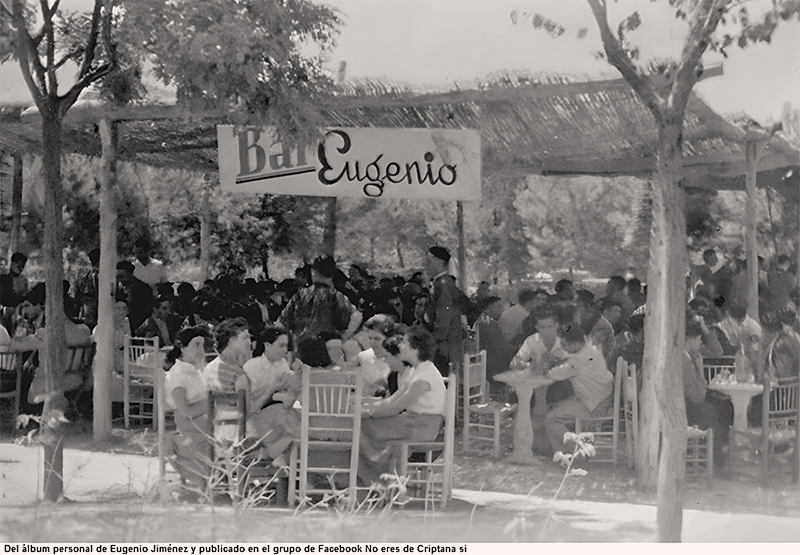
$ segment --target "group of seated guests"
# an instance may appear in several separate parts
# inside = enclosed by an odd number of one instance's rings
[[[238,417],[235,394],[244,390],[246,399],[246,437],[257,444],[259,457],[277,467],[285,466],[290,445],[300,439],[300,410],[297,403],[301,388],[301,373],[304,368],[357,371],[364,390],[359,480],[367,486],[396,467],[398,441],[408,439],[428,441],[436,437],[441,427],[445,410],[445,386],[442,376],[430,360],[433,355],[433,340],[429,332],[421,328],[396,325],[392,317],[374,316],[352,338],[344,342],[340,338],[315,336],[300,338],[294,350],[291,332],[284,328],[270,325],[251,339],[248,322],[240,317],[226,320],[214,327],[212,334],[206,326],[187,327],[178,332],[174,347],[167,358],[171,366],[166,375],[165,384],[167,404],[174,409],[177,432],[173,442],[178,470],[189,489],[201,490],[209,474],[210,432],[208,393],[229,394],[217,397],[213,421],[227,423],[214,426],[214,441],[232,442],[237,435],[228,422]],[[208,363],[207,352],[214,347],[218,354]]]
[[[494,348],[496,367],[490,369],[490,375],[507,369],[528,368],[554,379],[556,383],[548,389],[545,428],[556,462],[566,462],[561,453],[572,448],[563,444],[563,435],[578,417],[604,415],[611,405],[616,362],[619,357],[636,366],[639,388],[642,384],[645,306],[635,307],[620,300],[619,289],[595,303],[587,290],[564,296],[562,286],[552,295],[543,290],[522,293],[516,309],[517,328],[513,335],[503,334],[502,322],[514,314],[514,307],[503,310],[502,300],[487,295],[485,304],[488,308],[478,321],[481,348],[486,348],[490,359]],[[724,462],[723,449],[728,442],[729,428],[733,421],[733,408],[728,396],[708,389],[703,367],[703,357],[736,357],[744,375],[761,384],[765,372],[772,381],[795,380],[800,376],[800,325],[793,302],[761,318],[764,327],[748,316],[746,302],[738,300],[728,305],[723,302],[711,302],[700,295],[686,306],[685,351],[681,369],[688,426],[714,430],[715,464]],[[751,403],[747,418],[751,426],[760,426],[762,396],[756,396]],[[503,401],[505,393],[500,383],[495,385],[494,397]]]

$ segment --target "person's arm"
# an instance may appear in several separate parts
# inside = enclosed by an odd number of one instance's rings
[[[352,337],[356,332],[360,326],[363,320],[363,314],[357,309],[352,312],[346,331],[342,335],[342,340],[346,341]]]
[[[510,365],[511,368],[521,368],[527,365],[532,360],[534,352],[535,342],[535,336],[530,336],[525,340],[517,353],[512,359]]]
[[[547,376],[556,381],[560,381],[568,379],[576,375],[577,371],[576,365],[569,361],[565,363],[550,369]]]
[[[205,398],[199,400],[193,403],[188,402],[186,389],[183,387],[177,387],[172,391],[172,395],[176,411],[183,416],[190,420],[203,416],[207,413],[208,403]]]
[[[422,395],[431,389],[430,384],[423,380],[418,380],[413,382],[406,387],[400,389],[393,395],[387,399],[365,403],[361,411],[362,416],[374,418],[386,417],[399,414],[408,408],[416,400]]]

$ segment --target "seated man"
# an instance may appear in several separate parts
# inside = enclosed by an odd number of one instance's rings
[[[571,452],[572,446],[564,444],[564,434],[574,426],[575,418],[597,416],[604,413],[612,403],[613,383],[613,376],[607,369],[602,355],[598,349],[588,341],[579,326],[572,326],[560,335],[562,347],[568,356],[566,362],[553,368],[548,372],[548,376],[556,381],[567,380],[571,382],[574,394],[556,403],[545,416],[545,430],[554,453],[554,461],[565,465],[564,451]]]
[[[702,337],[703,333],[700,323],[696,321],[688,321],[686,325],[685,340],[685,348],[683,364],[683,380],[687,420],[688,426],[696,426],[703,431],[712,427],[714,435],[714,462],[716,466],[722,463],[722,448],[727,439],[727,429],[723,425],[720,417],[717,408],[706,400],[707,385],[703,373],[703,357],[701,353]]]

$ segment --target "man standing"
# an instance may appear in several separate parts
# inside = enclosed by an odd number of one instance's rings
[[[158,284],[168,281],[166,269],[165,265],[159,260],[151,258],[151,250],[149,240],[140,238],[136,242],[135,246],[136,252],[136,258],[133,275],[138,279],[149,285],[155,293]]]
[[[134,266],[131,262],[124,260],[117,263],[117,274],[116,299],[125,301],[129,308],[129,319],[132,334],[139,328],[152,313],[155,299],[151,287],[134,276]]]
[[[449,375],[452,363],[454,369],[460,368],[464,352],[462,333],[462,316],[464,312],[464,306],[463,299],[467,296],[457,288],[454,277],[448,274],[448,266],[451,256],[447,249],[439,246],[429,248],[426,258],[426,271],[432,279],[432,289],[431,300],[428,306],[428,317],[432,328],[436,346],[433,362],[443,376]]]
[[[281,313],[278,324],[290,330],[297,342],[306,337],[317,337],[320,332],[334,332],[345,340],[350,338],[358,328],[363,318],[361,314],[345,295],[335,289],[333,285],[333,276],[337,266],[331,257],[320,257],[315,260],[311,268],[311,286],[299,290],[291,299]]]
[[[91,269],[79,280],[77,288],[76,299],[78,305],[80,318],[92,329],[97,323],[99,295],[99,273],[100,251],[97,247],[89,251],[88,255],[91,265]]]

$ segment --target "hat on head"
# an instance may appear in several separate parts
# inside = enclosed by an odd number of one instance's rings
[[[428,252],[433,256],[441,260],[446,263],[450,262],[451,256],[448,250],[443,247],[438,246],[434,246],[429,248]]]
[[[329,256],[325,256],[316,258],[313,263],[312,268],[314,270],[324,277],[328,278],[332,278],[336,269],[336,265],[334,260]]]

